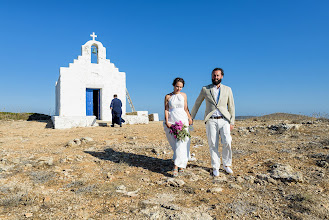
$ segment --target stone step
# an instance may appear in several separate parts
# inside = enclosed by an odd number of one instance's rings
[[[111,124],[111,122],[109,121],[96,120],[96,123],[101,127],[109,127]]]

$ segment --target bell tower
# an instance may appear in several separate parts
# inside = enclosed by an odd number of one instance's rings
[[[106,59],[106,48],[104,47],[103,46],[101,42],[95,40],[95,38],[98,36],[93,32],[94,33],[90,35],[92,38],[92,40],[90,40],[83,45],[82,46],[82,58],[86,60],[88,62],[95,64],[99,64],[103,63]]]

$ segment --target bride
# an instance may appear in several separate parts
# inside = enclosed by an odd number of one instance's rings
[[[176,140],[174,136],[170,132],[170,126],[176,122],[182,121],[181,122],[188,127],[188,126],[192,124],[192,119],[189,112],[187,104],[187,98],[186,94],[181,91],[184,86],[185,82],[182,78],[176,78],[173,82],[174,90],[173,92],[165,96],[165,117],[164,128],[168,141],[172,148],[174,153],[173,157],[174,163],[173,176],[177,177],[179,172],[183,172],[187,165],[188,159],[189,158],[190,138],[186,136],[185,140]]]

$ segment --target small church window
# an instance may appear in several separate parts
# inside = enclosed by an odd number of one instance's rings
[[[98,62],[98,49],[97,47],[93,45],[92,47],[91,45],[91,63],[93,63],[97,64]]]

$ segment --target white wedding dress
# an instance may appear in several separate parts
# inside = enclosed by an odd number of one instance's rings
[[[164,121],[164,128],[168,141],[170,144],[174,153],[173,156],[174,164],[179,167],[182,168],[186,168],[189,156],[190,146],[190,138],[186,137],[184,141],[177,141],[172,134],[168,133],[171,131],[170,130],[166,125]],[[180,121],[185,125],[186,125],[188,130],[189,125],[188,118],[188,117],[184,109],[184,97],[180,94],[173,94],[169,100],[169,112],[168,123],[173,124]]]

